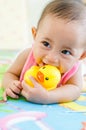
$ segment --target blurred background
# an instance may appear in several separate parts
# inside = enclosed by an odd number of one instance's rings
[[[36,26],[42,11],[44,7],[50,0],[0,0],[0,49],[20,50],[27,47],[30,47],[33,41],[31,33],[31,30],[32,26]]]
[[[18,50],[31,46],[33,39],[32,41],[32,37],[31,30],[32,26],[36,26],[42,10],[45,5],[49,0],[0,0],[0,49],[5,49]]]

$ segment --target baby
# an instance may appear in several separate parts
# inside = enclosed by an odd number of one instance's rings
[[[32,46],[32,48],[28,48],[21,52],[13,63],[4,75],[2,83],[2,87],[3,85],[5,90],[3,96],[5,101],[7,100],[7,96],[18,99],[20,94],[26,98],[27,102],[28,101],[36,103],[47,104],[56,103],[67,102],[75,100],[80,96],[82,85],[81,65],[81,61],[86,57],[86,8],[84,4],[80,1],[76,0],[53,0],[45,7],[43,12],[40,18],[37,27],[38,28],[32,27],[32,32],[34,43]],[[23,78],[25,73],[27,69],[34,65],[42,66],[47,64],[55,66],[60,70],[61,74],[61,79],[60,84],[56,89],[49,91],[43,88],[43,86],[37,82],[35,78],[31,77],[30,78],[34,85],[34,88],[31,87],[24,82]]]

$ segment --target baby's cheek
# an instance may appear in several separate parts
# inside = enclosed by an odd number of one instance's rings
[[[70,61],[69,63],[65,63],[63,67],[63,71],[64,73],[70,70],[74,65],[74,63],[73,65]]]
[[[61,74],[65,73],[67,69],[66,70],[65,66],[61,66],[59,69],[61,73]]]

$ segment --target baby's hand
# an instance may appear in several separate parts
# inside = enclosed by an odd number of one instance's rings
[[[31,102],[38,103],[46,104],[48,97],[48,91],[43,87],[32,77],[30,78],[33,84],[34,84],[34,88],[30,87],[29,85],[25,83],[25,81],[22,82],[22,89],[21,93],[27,100]]]
[[[4,100],[7,101],[7,96],[10,96],[12,98],[16,98],[14,99],[19,98],[19,95],[22,89],[22,87],[20,81],[16,80],[14,80],[14,81],[10,83],[9,87],[6,88],[3,95]]]

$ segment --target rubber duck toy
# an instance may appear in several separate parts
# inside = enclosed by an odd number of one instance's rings
[[[49,65],[45,65],[41,67],[36,66],[32,66],[29,70],[27,70],[24,76],[24,79],[26,83],[32,87],[34,87],[34,86],[29,78],[31,76],[33,76],[45,89],[50,90],[55,89],[60,81],[61,80],[61,76],[60,72],[57,67]]]

